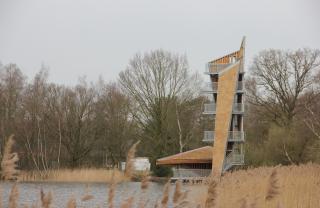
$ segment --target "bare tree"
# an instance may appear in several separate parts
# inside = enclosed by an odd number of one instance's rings
[[[265,116],[269,116],[269,118],[280,126],[290,126],[297,112],[299,102],[298,101],[299,96],[311,85],[311,76],[313,72],[320,64],[319,56],[320,54],[319,50],[306,49],[294,51],[284,51],[271,49],[262,52],[254,58],[252,69],[253,84],[248,89],[248,97],[252,104],[260,106],[264,110]]]
[[[144,130],[147,140],[153,144],[153,156],[156,157],[164,154],[166,149],[170,147],[173,143],[172,138],[169,134],[168,129],[170,125],[167,120],[170,108],[176,108],[172,104],[175,99],[179,97],[189,98],[192,97],[200,85],[195,84],[199,80],[197,76],[190,73],[186,57],[174,54],[161,50],[157,50],[143,55],[138,54],[130,61],[126,70],[121,72],[119,81],[123,88],[124,92],[128,94],[133,102],[131,104],[133,116]]]

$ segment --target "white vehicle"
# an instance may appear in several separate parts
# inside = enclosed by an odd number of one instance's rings
[[[150,169],[151,164],[150,163],[148,158],[146,157],[137,157],[131,160],[133,160],[133,167],[134,171],[149,171]],[[121,170],[125,170],[125,168],[126,162],[121,162]]]

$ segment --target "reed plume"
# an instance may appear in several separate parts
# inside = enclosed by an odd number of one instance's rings
[[[161,202],[161,207],[164,208],[168,207],[169,196],[170,188],[170,181],[168,181],[165,185],[163,190],[163,194]]]
[[[133,168],[133,160],[135,157],[136,149],[137,145],[141,142],[139,141],[136,142],[136,143],[132,145],[132,146],[129,150],[127,154],[125,170],[125,176],[129,178],[130,179],[132,178]]]
[[[41,202],[41,207],[44,208],[50,208],[50,207],[52,200],[52,195],[50,191],[48,194],[45,194],[42,189],[41,187],[40,195],[41,197],[40,196]]]
[[[2,179],[5,180],[17,180],[19,174],[19,170],[17,170],[17,164],[16,164],[19,160],[18,154],[16,152],[12,152],[12,149],[15,143],[14,138],[13,140],[14,135],[11,135],[8,139],[6,143],[5,142],[3,157],[1,163],[2,175]]]
[[[76,208],[76,201],[74,197],[72,195],[71,199],[70,197],[67,203],[67,208]]]
[[[177,180],[175,184],[175,191],[173,197],[173,203],[177,203],[179,202],[181,197],[182,197],[182,193],[181,188],[182,188],[182,184],[180,180]]]
[[[121,208],[129,208],[133,207],[134,197],[131,197],[127,199],[121,206]]]
[[[275,198],[279,193],[279,188],[280,188],[278,183],[277,170],[278,169],[274,168],[269,178],[267,191],[265,199],[267,201],[269,201]]]
[[[9,197],[9,206],[7,207],[12,208],[16,208],[18,207],[17,203],[19,195],[19,193],[17,183],[16,183],[12,186],[11,191]]]
[[[215,207],[217,195],[216,190],[217,186],[217,182],[214,180],[212,178],[209,184],[207,195],[207,197],[205,203],[205,208],[211,208]]]

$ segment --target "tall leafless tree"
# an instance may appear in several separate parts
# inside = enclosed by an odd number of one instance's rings
[[[131,106],[131,110],[134,118],[144,130],[147,140],[154,146],[152,150],[154,158],[164,154],[167,148],[174,143],[174,139],[169,134],[168,129],[170,125],[167,121],[168,115],[170,108],[176,108],[172,104],[176,98],[193,98],[194,92],[198,92],[199,86],[197,81],[199,80],[196,74],[191,74],[188,65],[186,57],[168,52],[163,50],[158,50],[142,55],[138,54],[130,61],[126,70],[121,72],[119,81],[125,93],[129,95],[132,101]]]
[[[264,110],[265,116],[269,116],[269,118],[280,126],[290,126],[291,123],[297,112],[298,106],[300,103],[298,101],[299,96],[311,85],[311,76],[320,64],[320,54],[319,50],[304,49],[300,49],[296,51],[288,51],[276,50],[270,49],[272,50],[267,50],[260,53],[254,59],[252,67],[252,73],[253,83],[249,89],[248,87],[248,97],[252,104],[260,106]]]

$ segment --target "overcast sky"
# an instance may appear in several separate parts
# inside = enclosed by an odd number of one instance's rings
[[[129,60],[135,53],[148,51],[159,48],[187,55],[191,69],[203,73],[205,62],[238,49],[243,35],[247,36],[246,64],[249,65],[254,55],[261,50],[270,48],[289,49],[296,49],[301,47],[320,48],[320,0],[224,0],[219,1],[213,0],[0,0],[0,60],[1,64],[16,63],[30,79],[39,70],[42,62],[50,68],[50,81],[70,85],[75,84],[80,76],[86,76],[88,81],[96,81],[100,75],[106,80],[116,80],[119,72],[125,68]]]

